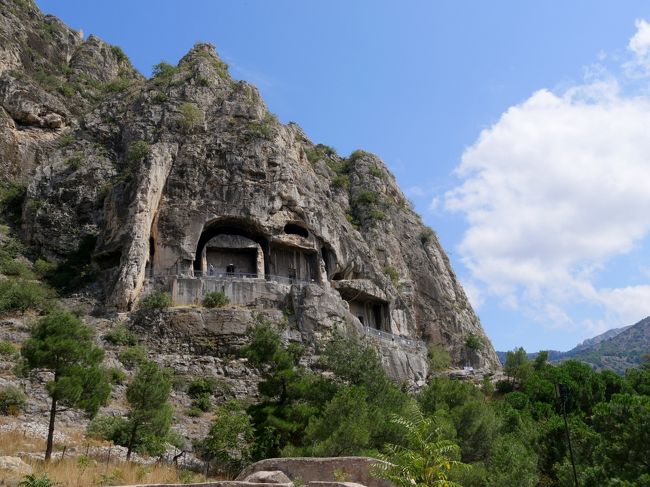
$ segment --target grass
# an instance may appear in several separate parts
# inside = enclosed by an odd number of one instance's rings
[[[71,133],[67,133],[60,137],[57,141],[57,147],[62,148],[64,148],[70,145],[75,141],[75,136]]]
[[[179,123],[182,129],[187,133],[192,131],[196,127],[203,124],[205,117],[204,113],[199,107],[192,103],[188,102],[181,104],[179,108],[181,117]]]
[[[171,483],[188,483],[205,481],[204,475],[176,468],[170,465],[158,463],[151,465],[142,465],[135,463],[122,461],[113,457],[108,465],[105,458],[83,455],[75,457],[66,455],[63,460],[54,460],[48,464],[38,460],[25,457],[22,459],[33,467],[35,474],[40,475],[44,474],[59,486],[87,486]],[[18,453],[42,453],[45,449],[45,439],[27,436],[21,431],[14,430],[0,433],[0,450],[2,454],[14,456]],[[78,451],[85,451],[87,446],[109,446],[109,442],[101,442],[87,439],[79,433],[69,435],[71,440],[66,444],[67,448],[76,447]],[[17,481],[21,479],[20,475],[11,476],[8,472],[1,472],[4,481]],[[62,446],[57,445],[56,450],[61,452]]]
[[[383,270],[384,274],[388,276],[393,284],[396,285],[399,280],[399,275],[397,271],[394,267],[390,266],[387,266],[383,268]]]
[[[81,152],[77,152],[72,155],[66,159],[65,163],[67,167],[74,171],[78,170],[82,165],[83,163],[83,155]]]
[[[104,87],[105,92],[110,93],[117,93],[125,91],[132,84],[132,80],[125,78],[118,78],[114,80],[107,83]]]
[[[419,235],[420,241],[424,244],[428,243],[432,241],[434,237],[434,233],[432,229],[428,227],[425,227],[420,233]]]
[[[350,180],[349,175],[345,174],[341,174],[336,176],[332,179],[332,187],[336,188],[340,188],[345,190],[349,190],[350,186]]]
[[[119,63],[128,59],[121,47],[114,45],[111,46],[111,51],[116,58],[116,59]]]
[[[369,173],[373,176],[377,178],[382,179],[384,178],[384,174],[380,168],[376,165],[372,164],[369,168]]]
[[[317,162],[322,159],[329,158],[337,155],[336,150],[329,146],[322,144],[317,144],[316,146],[305,148],[305,153],[308,160],[311,164],[315,164]]]

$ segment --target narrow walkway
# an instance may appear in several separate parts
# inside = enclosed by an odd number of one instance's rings
[[[366,335],[370,335],[381,338],[384,341],[398,342],[397,343],[415,348],[421,348],[426,349],[426,345],[425,341],[408,339],[401,336],[397,335],[370,327],[364,325],[364,330]]]

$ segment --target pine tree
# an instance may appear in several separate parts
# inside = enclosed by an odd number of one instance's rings
[[[105,352],[93,343],[93,331],[78,318],[66,311],[55,311],[40,319],[32,331],[31,338],[27,340],[21,351],[26,367],[30,371],[49,371],[54,375],[46,387],[51,399],[49,423],[45,460],[49,461],[52,453],[56,414],[69,408],[80,409],[84,411],[91,417],[96,414],[100,406],[105,404],[110,394],[110,386],[101,365]],[[58,408],[63,405],[65,409]]]
[[[135,376],[127,389],[126,395],[130,408],[125,426],[127,454],[127,460],[129,460],[134,449],[142,447],[150,453],[161,451],[169,433],[174,409],[168,401],[171,389],[171,382],[166,373],[153,362],[144,362],[140,366]]]

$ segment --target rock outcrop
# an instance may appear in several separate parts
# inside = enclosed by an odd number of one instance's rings
[[[255,86],[231,78],[224,63],[209,44],[198,44],[174,66],[161,64],[149,81],[135,72],[123,52],[91,35],[87,40],[52,17],[42,15],[29,0],[0,0],[0,182],[28,183],[23,215],[23,233],[35,252],[52,259],[66,259],[84,241],[94,242],[92,257],[101,278],[105,310],[134,311],[144,293],[161,288],[190,301],[177,304],[198,303],[207,290],[228,289],[236,304],[265,311],[290,310],[302,342],[325,340],[335,332],[368,335],[387,342],[380,355],[395,377],[420,382],[426,377],[426,343],[439,343],[448,348],[455,363],[493,369],[499,362],[434,232],[424,225],[379,157],[359,150],[345,159],[324,145],[314,145],[296,124],[282,125],[268,110]],[[205,323],[199,315],[171,310],[166,322],[173,329],[182,314],[186,337],[193,337]],[[239,249],[224,248],[217,236],[235,236],[247,243]],[[483,346],[467,347],[469,337],[476,337]]]

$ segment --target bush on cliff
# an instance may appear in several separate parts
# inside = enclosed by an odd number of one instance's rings
[[[229,298],[223,292],[219,291],[215,291],[206,293],[203,300],[203,306],[207,308],[220,308],[225,306],[229,304],[230,302]]]
[[[143,309],[162,309],[170,307],[172,304],[171,296],[167,293],[163,291],[155,291],[144,298],[141,303]]]

